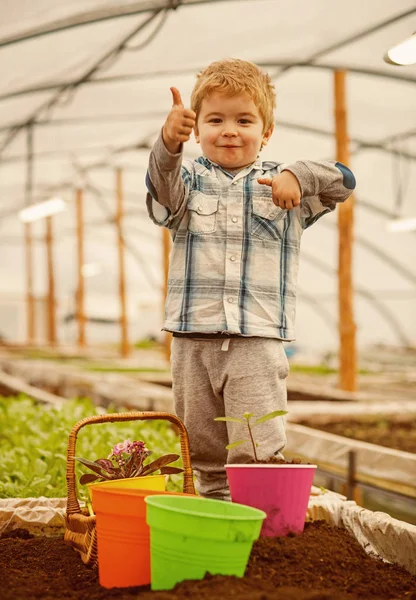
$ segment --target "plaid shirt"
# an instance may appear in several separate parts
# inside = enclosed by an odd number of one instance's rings
[[[228,173],[205,157],[182,162],[182,154],[172,155],[166,150],[160,135],[151,152],[146,180],[148,191],[147,204],[150,217],[155,223],[169,228],[172,232],[173,244],[170,262],[164,329],[173,332],[224,333],[294,340],[296,289],[302,231],[347,198],[355,187],[355,179],[350,170],[340,163],[300,161],[286,167],[274,162],[256,162],[235,174]],[[280,209],[272,201],[271,188],[256,182],[259,177],[273,177],[283,170],[290,170],[297,178],[301,187],[302,196],[301,205],[291,210]]]

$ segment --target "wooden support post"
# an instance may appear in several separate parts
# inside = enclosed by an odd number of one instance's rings
[[[356,329],[353,312],[353,288],[352,265],[353,242],[354,206],[353,196],[338,206],[339,249],[338,254],[338,292],[340,345],[339,362],[339,388],[353,392],[357,390],[356,377]],[[336,142],[336,156],[337,160],[348,166],[349,162],[349,155],[347,125],[347,117],[345,93],[345,71],[335,71],[334,76],[335,118]]]
[[[86,323],[84,307],[84,278],[82,270],[84,262],[84,234],[83,211],[83,189],[76,189],[76,203],[77,225],[77,249],[78,257],[77,280],[76,303],[76,315],[78,326],[78,345],[80,348],[84,348],[86,344],[85,331],[85,321]]]
[[[168,229],[164,227],[162,228],[163,260],[163,302],[162,313],[164,316],[166,299],[168,291],[169,258],[170,257],[171,241],[171,237]],[[171,332],[165,332],[165,334],[163,342],[165,353],[167,360],[171,360],[170,359],[172,336]]]
[[[356,479],[355,477],[356,473],[356,453],[353,449],[348,452],[348,467],[347,476],[346,491],[346,495],[348,500],[353,500],[355,495]]]
[[[32,242],[32,234],[31,223],[25,223],[25,243],[26,265],[26,300],[27,322],[27,343],[32,346],[35,342],[35,303],[33,291],[33,276],[32,265],[33,267],[32,254],[33,245]]]
[[[117,198],[116,223],[118,243],[119,278],[120,315],[121,337],[121,355],[126,358],[130,353],[130,347],[128,339],[128,330],[126,304],[125,266],[124,259],[124,243],[122,229],[123,205],[122,169],[118,168],[116,170],[116,192]]]
[[[33,250],[32,227],[31,223],[25,223],[24,233],[25,237],[26,280],[26,302],[27,324],[27,342],[30,346],[35,343],[36,330],[35,329],[35,302],[33,290]],[[32,205],[33,183],[34,155],[33,150],[33,122],[26,127],[26,171],[25,194],[26,206]]]
[[[47,259],[48,288],[47,301],[47,340],[51,346],[56,346],[56,332],[55,309],[55,284],[53,262],[53,242],[52,221],[52,217],[48,217],[46,217],[46,235],[45,239],[46,243]]]

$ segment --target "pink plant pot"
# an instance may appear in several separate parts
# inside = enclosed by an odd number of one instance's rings
[[[264,511],[267,515],[262,527],[260,536],[284,536],[290,533],[301,534],[304,528],[306,514],[316,465],[278,464],[231,464],[225,466],[232,500],[234,502],[247,505]]]

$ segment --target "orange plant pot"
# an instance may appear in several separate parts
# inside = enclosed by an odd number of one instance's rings
[[[148,475],[150,476],[135,477],[103,481],[87,484],[89,495],[92,503],[92,489],[98,486],[106,488],[127,489],[141,489],[152,490],[165,491],[166,487],[166,475]]]
[[[150,534],[149,527],[146,522],[146,506],[144,498],[150,495],[190,495],[181,493],[134,489],[117,489],[98,485],[91,487],[96,518],[99,582],[104,588],[139,586],[150,584]]]

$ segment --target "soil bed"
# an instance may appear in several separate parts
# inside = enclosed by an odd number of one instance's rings
[[[142,600],[174,600],[187,599],[204,600],[236,598],[243,600],[393,600],[399,599],[416,600],[416,578],[397,565],[391,565],[369,556],[346,530],[331,527],[326,523],[320,521],[307,524],[303,535],[283,538],[262,538],[254,544],[245,578],[206,575],[205,580],[181,582],[173,591],[152,592],[147,588],[132,588],[107,590],[99,585],[96,571],[85,566],[76,552],[64,543],[62,538],[35,538],[20,530],[0,539],[0,575],[2,600],[29,600],[36,599],[49,600],[74,599],[103,600],[109,598],[124,600],[135,598]]]
[[[306,419],[297,420],[296,423],[302,425],[325,431],[331,433],[407,452],[416,453],[416,415],[404,415],[396,417],[383,415],[368,415],[357,418],[329,417],[313,417]]]

